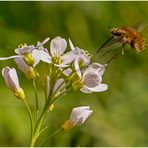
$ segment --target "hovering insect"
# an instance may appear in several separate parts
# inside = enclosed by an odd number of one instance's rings
[[[112,28],[110,31],[110,33],[114,36],[112,36],[97,50],[97,54],[102,48],[115,44],[115,43],[119,43],[123,45],[123,47],[125,46],[125,44],[129,44],[134,50],[138,52],[142,52],[145,48],[145,42],[144,38],[141,34],[141,33],[137,31],[137,30],[132,27],[128,26],[120,26],[122,27]],[[124,47],[123,49],[122,47],[122,54],[124,54]]]

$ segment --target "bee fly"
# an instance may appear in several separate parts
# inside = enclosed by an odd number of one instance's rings
[[[126,44],[130,45],[134,50],[138,52],[142,52],[145,48],[145,42],[143,37],[140,32],[139,32],[135,29],[132,27],[126,26],[122,26],[120,27],[114,28],[110,30],[110,32],[113,36],[108,39],[97,51],[97,53],[103,48],[108,46],[109,44],[109,46],[115,43],[120,43],[124,46]],[[124,48],[122,48],[122,56],[124,53]]]

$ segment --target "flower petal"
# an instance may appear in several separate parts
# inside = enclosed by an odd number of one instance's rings
[[[74,66],[77,73],[80,79],[81,79],[82,75],[80,69],[78,62],[78,60],[75,60],[74,62]]]
[[[97,86],[101,83],[102,79],[102,78],[99,73],[96,72],[92,70],[88,71],[88,70],[87,68],[86,72],[84,72],[82,80],[84,85],[88,87],[88,88],[92,88]]]
[[[55,63],[53,64],[57,67],[64,68],[69,66],[70,65],[60,64],[55,64]]]
[[[12,89],[13,90],[19,89],[20,87],[19,86],[19,82],[17,74],[15,69],[13,67],[12,69],[8,67],[6,67],[2,69],[2,74],[8,87]]]
[[[90,62],[90,57],[88,57],[88,54],[87,56],[83,49],[81,49],[77,47],[78,48],[76,48],[79,61],[80,62],[85,65],[88,65]]]
[[[75,50],[75,48],[71,40],[69,38],[69,43],[71,50]]]
[[[29,70],[29,67],[25,62],[23,58],[24,57],[18,57],[14,59],[14,60],[18,66],[18,68],[26,74]]]
[[[105,71],[105,67],[108,65],[102,65],[98,63],[93,63],[88,67],[93,69],[96,70],[99,74],[100,72],[101,77],[104,73]]]
[[[50,38],[49,37],[47,38],[42,42],[37,42],[37,44],[36,48],[43,47],[44,44],[48,42]]]
[[[15,84],[16,89],[18,90],[20,88],[19,83],[18,77],[15,69],[13,67],[9,72],[9,74],[12,80]]]
[[[33,49],[32,56],[33,56],[35,61],[34,62],[34,66],[36,66],[39,62],[40,60],[47,63],[51,63],[51,58],[49,54],[47,52],[40,50],[35,49],[34,51]]]
[[[64,72],[61,68],[61,71],[63,71],[64,75],[68,76],[72,73],[72,69],[71,68],[67,68],[69,69],[65,69]]]
[[[99,92],[106,91],[108,89],[108,85],[106,84],[100,84],[96,87],[91,88],[87,88],[94,92]]]
[[[73,125],[74,126],[78,126],[84,123],[87,118],[91,115],[93,111],[89,109],[91,108],[88,106],[81,106],[83,107],[79,107],[73,108],[72,112],[70,116],[70,120]]]
[[[20,55],[24,55],[25,54],[30,53],[35,49],[34,45],[29,45],[31,46],[23,46],[25,47],[15,49],[15,53]]]
[[[59,56],[63,54],[67,46],[67,43],[65,39],[60,37],[57,37],[55,38],[51,41],[50,48],[51,55],[54,56],[54,55]]]
[[[87,93],[92,93],[92,91],[88,88],[84,86],[84,87],[80,89],[82,91],[80,92]]]
[[[9,74],[10,68],[8,66],[2,69],[2,74],[5,80],[6,84],[9,88],[10,88],[14,87],[10,84],[12,83],[10,77],[9,79]]]
[[[56,93],[59,93],[60,92],[62,95],[64,92],[66,92],[66,86],[63,78],[57,80],[54,86],[53,93],[55,93],[56,92]],[[57,90],[58,90],[58,91]],[[56,91],[57,91],[57,92]]]
[[[69,64],[76,59],[76,56],[75,51],[71,51],[69,52],[68,52],[61,57],[61,59],[63,64]]]

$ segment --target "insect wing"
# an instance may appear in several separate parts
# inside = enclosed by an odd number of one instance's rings
[[[97,51],[97,54],[100,50],[104,49],[103,50],[112,48],[116,48],[122,45],[121,38],[118,38],[113,37],[109,38],[105,43],[103,43]]]

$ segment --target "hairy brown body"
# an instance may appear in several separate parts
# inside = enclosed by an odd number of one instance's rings
[[[110,31],[113,35],[113,36],[118,38],[122,43],[123,41],[123,44],[128,44],[134,49],[138,52],[142,52],[144,50],[145,46],[145,42],[143,36],[139,33],[141,32],[139,32],[133,28],[128,26],[122,26],[120,27],[111,29]]]

